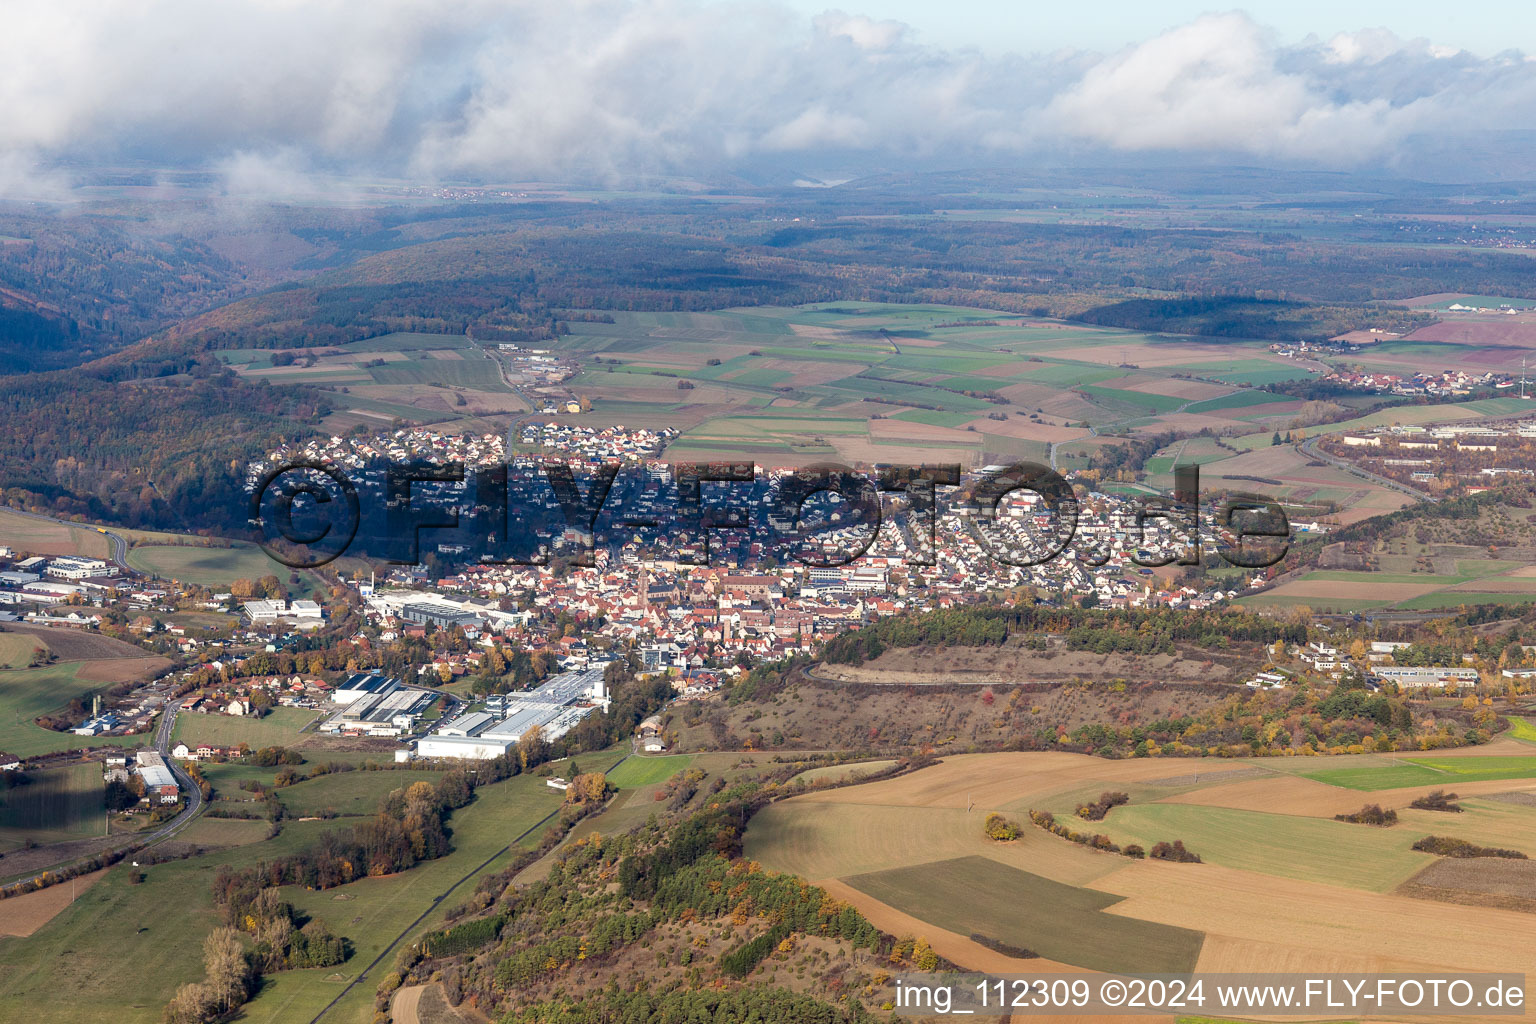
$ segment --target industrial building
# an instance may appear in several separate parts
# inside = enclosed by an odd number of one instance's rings
[[[403,606],[398,613],[402,620],[444,629],[477,625],[481,622],[481,617],[472,612],[451,608],[436,604],[420,603],[411,603]]]
[[[368,692],[348,702],[338,711],[321,724],[319,731],[332,734],[385,736],[399,736],[413,729],[417,721],[439,696],[430,690],[401,687],[397,684],[389,688],[381,688],[376,692]]]
[[[158,751],[144,750],[136,753],[136,765],[135,770],[143,782],[146,796],[151,802],[174,803],[179,799],[179,787],[173,774]]]
[[[401,684],[399,680],[376,673],[360,673],[349,674],[335,689],[332,695],[333,702],[344,705],[350,704],[369,696],[384,696],[400,688]]]
[[[475,712],[462,715],[440,726],[436,731],[436,735],[456,737],[475,737],[482,733],[497,721],[497,716],[484,712]]]
[[[416,756],[424,758],[493,758],[505,753],[534,727],[545,740],[557,740],[600,706],[606,708],[608,701],[603,665],[579,671],[563,673],[552,677],[533,690],[496,703],[506,709],[506,718],[487,712],[470,712],[448,722],[417,743]]]
[[[72,556],[57,556],[50,560],[45,571],[49,575],[65,579],[78,580],[114,575],[116,567],[112,564],[103,560]]]
[[[416,747],[416,756],[420,758],[451,758],[487,760],[505,755],[511,750],[512,742],[508,740],[495,740],[484,737],[463,737],[432,735],[419,740]]]
[[[1479,678],[1478,670],[1470,667],[1418,666],[1377,666],[1372,669],[1373,674],[1381,680],[1393,682],[1402,687],[1439,687],[1448,685],[1465,686],[1477,685]]]

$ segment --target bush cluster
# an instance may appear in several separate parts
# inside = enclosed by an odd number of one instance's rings
[[[1079,805],[1076,810],[1077,815],[1085,820],[1094,821],[1103,820],[1112,808],[1128,803],[1129,797],[1127,793],[1121,792],[1104,791],[1096,802]]]
[[[1011,841],[1017,839],[1020,834],[1019,826],[1013,821],[997,813],[990,813],[985,820],[984,831],[986,836],[995,841]]]
[[[1385,810],[1378,804],[1366,804],[1358,811],[1353,813],[1336,815],[1335,820],[1346,822],[1371,825],[1381,827],[1390,827],[1398,822],[1397,811],[1389,809]]]
[[[1455,801],[1458,794],[1437,790],[1411,801],[1410,807],[1417,809],[1436,811],[1460,813],[1465,809]]]
[[[1107,852],[1120,854],[1135,859],[1141,859],[1146,855],[1144,850],[1139,844],[1129,844],[1123,847],[1116,844],[1106,835],[1098,833],[1080,833],[1055,820],[1054,815],[1049,812],[1031,810],[1029,814],[1031,821],[1038,826],[1073,842]]]
[[[1414,843],[1412,849],[1451,858],[1468,858],[1491,857],[1511,859],[1528,859],[1526,854],[1516,850],[1478,846],[1465,840],[1449,837],[1431,835],[1423,838]]]
[[[1202,863],[1201,858],[1192,852],[1187,850],[1179,839],[1171,843],[1159,842],[1152,847],[1149,856],[1153,859],[1182,863]]]

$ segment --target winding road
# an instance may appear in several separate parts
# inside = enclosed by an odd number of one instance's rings
[[[126,559],[128,544],[125,538],[104,528],[92,524],[69,521],[37,513],[6,507],[7,512],[31,519],[79,529],[93,531],[103,535],[108,539],[110,548],[109,559],[127,576],[137,576],[142,575],[127,564]]]
[[[1316,447],[1320,438],[1315,437],[1305,440],[1296,446],[1298,451],[1310,458],[1325,462],[1358,477],[1429,503],[1439,502],[1439,498],[1421,490],[1361,468],[1345,460],[1338,458],[1320,450]]]
[[[190,777],[170,756],[170,746],[177,706],[173,700],[161,715],[155,730],[153,748],[160,752],[186,796],[186,804],[175,818],[150,831],[121,836],[121,842],[109,844],[90,856],[96,856],[128,846],[137,845],[148,847],[173,837],[181,832],[202,814],[205,808],[201,792]],[[37,880],[50,871],[56,871],[84,857],[74,857],[57,863],[24,879],[17,879],[7,884],[5,888]]]

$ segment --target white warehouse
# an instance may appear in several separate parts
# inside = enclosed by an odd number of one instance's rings
[[[505,755],[513,745],[511,740],[500,740],[482,737],[471,737],[431,735],[418,740],[415,756],[422,758],[451,758],[489,760]]]

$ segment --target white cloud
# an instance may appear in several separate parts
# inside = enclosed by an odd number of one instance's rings
[[[1212,152],[1341,167],[1398,158],[1413,134],[1444,129],[1536,128],[1536,66],[1516,53],[1485,59],[1372,28],[1288,47],[1243,14],[1209,15],[1117,53],[992,57],[921,46],[901,24],[834,10],[810,20],[771,2],[710,3],[697,0],[223,0],[56,0],[9,11],[0,50],[0,155],[11,183],[29,168],[122,160],[225,169],[235,190],[305,186],[314,170],[421,177],[598,178],[633,173],[705,173],[788,159],[898,166],[903,159],[1022,160],[1049,149]]]
[[[827,35],[846,37],[862,50],[881,51],[889,49],[899,42],[908,30],[902,22],[890,20],[876,20],[860,15],[850,15],[842,11],[830,11],[816,17],[813,21],[815,29]]]

